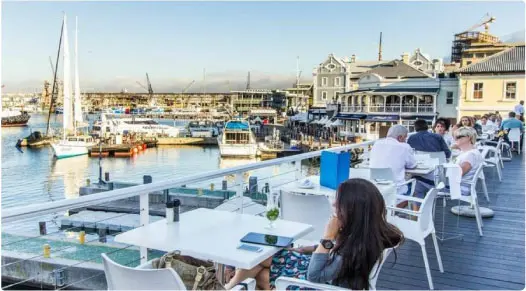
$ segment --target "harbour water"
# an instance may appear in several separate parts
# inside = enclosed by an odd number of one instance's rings
[[[99,159],[85,156],[56,160],[50,147],[16,149],[15,145],[17,140],[30,134],[31,130],[39,130],[45,132],[47,115],[33,113],[27,127],[19,128],[2,128],[2,209],[12,207],[78,197],[79,187],[86,185],[87,178],[96,183],[99,173]],[[103,158],[102,163],[103,171],[110,173],[111,180],[136,183],[142,183],[142,175],[151,175],[154,181],[158,181],[198,173],[245,164],[258,161],[254,159],[221,159],[218,147],[178,146],[163,146],[149,149],[131,158]],[[250,176],[257,176],[261,188],[265,182],[272,186],[294,180],[294,167],[291,163],[254,171],[245,175],[245,184]],[[209,187],[211,182],[215,184],[216,189],[220,188],[222,179],[217,179],[196,185],[186,185],[190,187]],[[54,127],[61,126],[61,115],[52,115],[51,120]],[[226,177],[229,187],[234,185],[234,177]],[[174,125],[173,121],[163,120],[159,122]],[[304,165],[304,170],[310,170],[309,166]]]

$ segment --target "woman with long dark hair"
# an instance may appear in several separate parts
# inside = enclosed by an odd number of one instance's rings
[[[386,219],[386,209],[384,199],[375,185],[365,179],[350,179],[341,184],[338,188],[334,203],[335,215],[330,218],[319,244],[315,246],[283,250],[254,268],[250,270],[237,270],[235,275],[225,287],[229,289],[245,279],[251,277],[256,279],[259,288],[266,290],[275,288],[274,282],[278,277],[283,276],[305,279],[318,283],[329,283],[338,286],[357,290],[370,289],[370,275],[372,271],[375,278],[377,272],[373,268],[377,262],[381,262],[383,251],[387,248],[395,247],[403,241],[403,235],[396,227],[388,223]]]

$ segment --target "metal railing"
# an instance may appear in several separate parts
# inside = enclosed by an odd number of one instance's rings
[[[67,254],[73,251],[82,251],[81,244],[99,241],[104,243],[106,234],[112,230],[108,225],[103,234],[104,240],[102,242],[99,228],[99,237],[91,234],[79,245],[77,232],[84,228],[89,229],[88,224],[92,225],[103,224],[110,225],[110,220],[125,220],[127,213],[107,212],[105,217],[90,221],[82,221],[81,225],[72,222],[71,226],[64,229],[64,220],[75,220],[63,215],[68,211],[91,211],[85,209],[89,207],[93,208],[105,206],[115,201],[120,205],[124,200],[126,204],[133,199],[138,200],[139,227],[150,223],[150,202],[159,204],[156,197],[162,197],[161,192],[167,200],[171,190],[189,185],[227,177],[233,178],[228,192],[232,193],[232,197],[241,198],[246,195],[249,183],[245,181],[248,172],[273,166],[294,163],[291,169],[282,173],[276,173],[258,180],[259,183],[264,182],[271,188],[277,188],[282,185],[300,179],[302,175],[302,165],[301,161],[319,157],[322,151],[314,151],[293,156],[253,163],[225,169],[210,171],[167,180],[138,185],[84,196],[74,199],[62,200],[33,205],[3,209],[1,214],[3,230],[2,236],[8,238],[2,241],[2,250],[15,250],[19,253],[28,253],[25,257],[12,259],[3,263],[2,268],[12,268],[7,270],[12,270],[14,264],[26,264],[35,266],[41,258],[47,258],[42,251],[42,245],[52,236],[69,234],[75,236],[75,243],[60,241],[59,245],[53,250],[53,254]],[[31,220],[31,229],[41,223],[59,226],[53,231],[45,231],[36,236],[31,237],[12,235],[17,229],[17,224]],[[66,271],[73,275],[73,269],[82,264],[100,261],[100,251],[96,253],[78,254],[84,259],[75,259],[78,261],[70,266],[58,268],[60,272]],[[365,142],[327,149],[332,152],[346,151],[362,148],[366,153],[374,141]],[[50,279],[49,268],[43,270],[40,266],[40,271],[29,278],[25,278],[14,285],[37,280],[42,282]],[[134,256],[127,253],[128,258],[131,256],[142,263],[146,263],[148,259],[148,249],[144,247],[133,247]],[[245,199],[235,199],[232,203],[238,212],[243,213]],[[110,252],[130,252],[130,246],[112,249],[108,248]],[[116,234],[137,227],[136,224],[126,229],[120,227],[112,232]],[[76,282],[64,283],[58,287],[72,285]],[[152,215],[160,211],[154,207]],[[15,249],[16,244],[20,244],[20,249]],[[149,196],[157,192],[160,196]],[[277,176],[281,176],[282,180],[278,182]],[[38,227],[32,231],[38,232]],[[223,201],[221,196],[218,200]],[[159,217],[151,216],[156,219]]]

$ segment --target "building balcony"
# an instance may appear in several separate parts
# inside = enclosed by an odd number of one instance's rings
[[[356,112],[362,112],[369,113],[367,112],[378,113],[432,113],[435,111],[433,105],[420,105],[416,106],[410,105],[370,105],[366,106],[354,105],[349,106],[341,106],[341,112],[353,113]]]

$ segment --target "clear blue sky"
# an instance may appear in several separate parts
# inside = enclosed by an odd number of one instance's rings
[[[135,80],[145,83],[144,73],[149,72],[154,87],[164,91],[182,87],[191,79],[201,80],[203,67],[207,69],[210,87],[229,79],[232,83],[244,83],[246,72],[251,69],[254,82],[268,85],[293,79],[296,67],[296,56],[299,56],[304,78],[311,79],[312,68],[332,52],[339,56],[357,55],[359,60],[376,59],[379,33],[383,32],[384,59],[399,58],[403,52],[411,52],[418,48],[435,58],[449,56],[453,34],[464,30],[476,23],[488,12],[498,19],[491,27],[491,32],[502,37],[524,30],[525,6],[523,2],[498,2],[249,2],[4,2],[2,9],[2,83],[6,85],[6,91],[17,91],[29,86],[39,87],[44,79],[51,79],[51,72],[48,57],[55,59],[63,11],[67,13],[71,52],[73,47],[75,16],[79,16],[79,34],[81,86],[99,89],[136,88]]]

